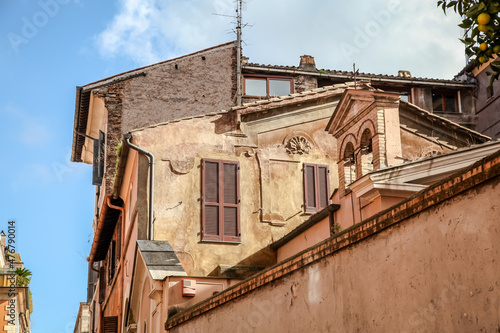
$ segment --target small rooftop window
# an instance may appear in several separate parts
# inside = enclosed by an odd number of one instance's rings
[[[433,111],[446,112],[451,112],[453,113],[458,112],[456,94],[452,92],[439,92],[433,91],[432,96],[433,107]]]
[[[274,77],[252,76],[245,76],[244,81],[244,92],[245,96],[267,97],[278,96],[285,96],[290,94],[293,90],[293,79],[288,77]]]

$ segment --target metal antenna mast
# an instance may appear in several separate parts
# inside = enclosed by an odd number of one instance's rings
[[[236,14],[237,14],[236,32],[237,38],[237,91],[237,95],[236,102],[237,106],[242,106],[242,72],[241,55],[242,51],[241,44],[241,33],[242,11],[242,4],[243,0],[236,0],[237,4]]]
[[[242,51],[242,37],[241,39],[242,31],[242,9],[244,0],[235,0],[236,6],[236,16],[230,15],[219,14],[213,13],[213,15],[223,16],[228,17],[236,18],[236,25],[237,47],[236,54],[237,60],[237,67],[236,71],[237,77],[237,86],[236,101],[236,105],[238,106],[242,105],[242,65],[241,61]]]

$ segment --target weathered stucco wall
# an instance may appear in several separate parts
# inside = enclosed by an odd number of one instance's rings
[[[134,143],[155,154],[155,190],[154,209],[155,213],[154,240],[168,240],[177,254],[188,275],[208,275],[220,265],[268,266],[275,262],[274,252],[260,250],[280,238],[308,218],[310,214],[304,214],[304,197],[302,163],[330,164],[330,190],[334,189],[337,183],[335,163],[327,157],[335,146],[335,139],[324,131],[328,119],[321,115],[323,111],[312,110],[318,117],[309,118],[307,125],[298,117],[289,116],[280,119],[276,136],[271,125],[262,135],[257,129],[247,136],[232,134],[232,117],[228,114],[189,119],[139,131],[133,133]],[[201,241],[201,162],[203,158],[233,161],[239,161],[240,167],[241,227],[241,244]],[[312,138],[318,138],[323,142],[313,145],[309,154],[287,155],[284,143],[287,134],[295,133],[295,127],[300,127],[302,135]],[[262,207],[276,219],[265,219]],[[263,176],[263,165],[267,163],[268,176]],[[304,126],[297,126],[294,122],[302,122]],[[261,184],[266,188],[261,191]]]
[[[277,250],[277,258],[278,262],[286,259],[324,240],[329,237],[331,233],[330,226],[329,217],[327,217],[322,220],[306,230],[282,246]]]
[[[406,130],[401,129],[401,146],[402,157],[413,161],[423,157],[429,157],[435,155],[438,153],[444,153],[452,150],[442,145],[439,145],[437,141],[432,141],[428,138],[424,136],[419,136],[413,133]],[[404,161],[401,159],[400,163]]]
[[[500,212],[500,179],[497,177],[402,221],[344,249],[271,282],[200,315],[172,328],[169,332],[334,332],[496,332],[500,324],[500,253],[498,216]],[[473,178],[477,170],[465,176]],[[443,188],[457,182],[450,180]],[[469,207],[486,207],[474,210]]]

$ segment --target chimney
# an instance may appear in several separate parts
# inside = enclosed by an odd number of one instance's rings
[[[317,71],[315,64],[314,57],[313,57],[309,55],[304,55],[300,57],[300,60],[299,69],[306,71]]]
[[[0,244],[5,247],[6,245],[6,237],[7,239],[5,232],[2,230],[0,233]]]
[[[399,70],[398,73],[398,77],[405,78],[411,78],[411,74],[410,71],[406,70]]]

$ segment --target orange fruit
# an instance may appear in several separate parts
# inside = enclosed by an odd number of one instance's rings
[[[478,29],[479,31],[484,33],[488,32],[489,28],[488,26],[482,24],[478,24]]]
[[[494,45],[493,52],[496,53],[500,53],[500,45],[496,45],[495,47]]]
[[[482,43],[479,45],[479,49],[482,51],[486,51],[488,49],[488,45],[486,43]]]
[[[480,14],[479,14],[477,18],[477,20],[478,24],[485,25],[489,23],[491,18],[489,14],[484,12]]]
[[[488,61],[488,57],[484,56],[480,56],[482,57],[478,57],[480,58],[478,59],[480,63],[486,63]]]

